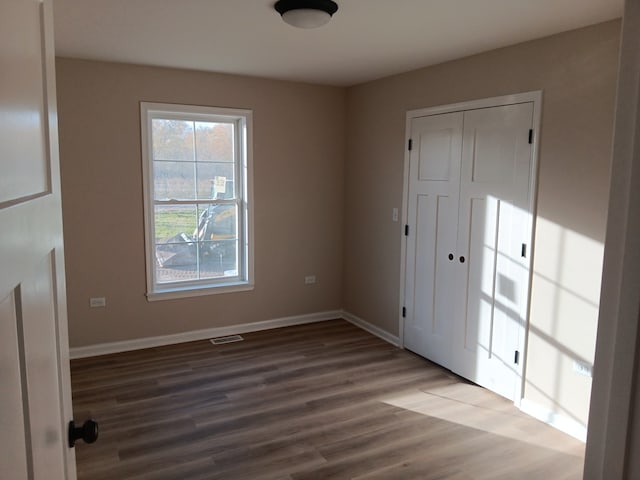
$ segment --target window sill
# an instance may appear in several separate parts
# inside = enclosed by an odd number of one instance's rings
[[[218,286],[204,286],[174,287],[165,289],[161,289],[145,294],[149,302],[201,296],[236,292],[249,291],[254,289],[254,285],[246,282],[239,282],[237,283],[222,284]]]

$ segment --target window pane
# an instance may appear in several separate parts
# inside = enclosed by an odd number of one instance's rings
[[[206,256],[203,256],[200,264],[201,270],[201,278],[234,277],[238,275],[237,240],[224,240],[222,241],[209,241],[201,243],[201,248],[203,252],[207,252]]]
[[[183,258],[184,264],[181,264],[181,258],[164,266],[156,266],[156,281],[159,283],[169,283],[196,280],[199,278],[198,273],[198,268],[196,263],[190,262]]]
[[[234,164],[224,163],[196,163],[198,183],[198,199],[231,199],[235,198],[234,183]]]
[[[191,200],[195,199],[195,179],[194,162],[155,161],[154,164],[154,200],[166,200],[170,199],[183,200]]]
[[[233,205],[213,205],[208,207],[201,207],[200,211],[197,237],[199,245],[201,265],[201,278],[210,278],[224,276],[237,276],[237,240],[238,236],[237,225],[237,207]]]
[[[230,162],[234,162],[234,146],[233,133],[234,125],[229,123],[196,122],[196,143],[197,161]]]
[[[198,232],[197,236],[199,241],[217,241],[233,239],[237,239],[237,209],[236,205],[211,205],[207,207],[201,206],[199,210]]]
[[[152,126],[153,160],[195,161],[194,148],[194,122],[162,119],[152,119]]]
[[[185,241],[181,238],[173,238],[185,234],[191,240],[193,235],[196,230],[197,220],[197,207],[189,205],[185,206],[182,205],[178,206],[155,206],[155,243],[180,243]]]
[[[193,234],[196,230],[197,220],[197,206],[155,206],[155,221],[156,243],[155,249],[156,261],[156,277],[158,282],[171,282],[193,280],[198,278],[197,244],[194,240]]]

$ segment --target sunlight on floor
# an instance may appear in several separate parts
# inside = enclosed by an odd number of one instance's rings
[[[478,386],[458,383],[425,391],[418,390],[400,395],[390,395],[381,399],[384,403],[417,413],[434,417],[450,422],[520,441],[539,447],[552,449],[558,452],[580,457],[584,456],[584,443],[550,427],[543,432],[539,430],[540,422],[519,411],[511,402]]]

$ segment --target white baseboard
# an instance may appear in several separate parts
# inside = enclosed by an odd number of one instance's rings
[[[530,400],[523,398],[520,404],[520,409],[525,413],[581,441],[586,442],[587,432],[587,427],[581,423],[573,419],[559,413],[553,411],[548,408]]]
[[[346,320],[358,327],[380,338],[399,348],[400,344],[399,338],[376,326],[346,311],[342,311],[341,318]]]
[[[176,334],[105,343],[73,348],[70,349],[70,358],[75,359],[161,346],[245,333],[330,320],[344,318],[343,312],[339,310],[292,316],[269,320],[222,327],[217,327],[192,331]]]

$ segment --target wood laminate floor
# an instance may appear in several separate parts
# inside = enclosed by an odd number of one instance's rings
[[[420,357],[394,347],[344,321],[338,320],[242,335],[245,341],[217,346],[203,341],[72,361],[72,383],[75,420],[93,417],[100,423],[100,438],[94,445],[77,444],[78,479],[103,480],[293,479],[455,479],[533,479],[556,480],[581,478],[585,445],[519,412],[509,401],[459,378]]]

